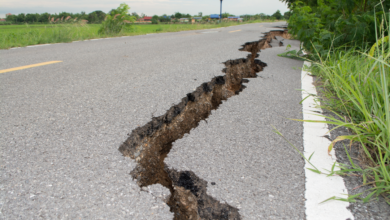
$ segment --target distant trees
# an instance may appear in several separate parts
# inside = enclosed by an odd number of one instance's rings
[[[278,20],[283,19],[286,17],[281,14],[280,10],[277,10],[274,14],[270,15],[268,15],[264,13],[257,14],[253,15],[247,15],[249,14],[239,16],[245,20],[243,21],[256,20],[264,20],[269,19],[273,20],[278,19]],[[287,14],[285,13],[286,16],[290,15],[287,12]],[[229,15],[232,16],[234,15]]]
[[[226,12],[222,14],[222,18],[228,18],[230,16],[236,16],[227,12]]]
[[[22,13],[15,15],[7,15],[6,21],[10,23],[58,23],[65,22],[66,18],[74,21],[87,20],[91,24],[98,24],[103,22],[107,15],[112,14],[118,14],[118,9],[113,9],[107,14],[102,11],[98,10],[94,11],[88,14],[83,11],[79,13],[74,13],[62,12],[58,14],[42,13],[41,14],[35,13],[30,13],[28,14]],[[177,12],[172,15],[163,14],[161,17],[157,15],[153,16],[154,23],[163,22],[171,22],[169,21],[177,22],[178,19],[183,18],[202,17],[203,22],[204,21],[208,20],[209,16],[204,14],[200,12],[196,15],[192,16],[184,13]],[[272,16],[262,13],[253,15],[240,15],[245,21],[250,20],[259,20],[272,19],[272,18],[280,20],[281,19],[288,19],[290,16],[290,12],[286,12],[283,16],[278,9]],[[142,13],[139,16],[136,12],[128,13],[127,15],[136,18],[134,19],[142,18],[146,15]],[[222,14],[223,19],[234,15],[226,12]]]
[[[291,15],[291,13],[292,12],[288,11],[284,13],[284,17],[287,21],[290,17]]]
[[[22,14],[17,15],[16,20],[18,22],[27,22],[25,21],[25,17],[26,17],[24,13],[20,13]]]
[[[56,22],[54,21],[60,22],[64,22],[67,17],[75,19],[76,18],[80,20],[89,20],[87,21],[93,20],[93,23],[100,23],[104,20],[105,14],[105,13],[100,11],[96,11],[89,14],[84,13],[86,12],[77,13],[73,14],[73,13],[64,12],[52,14],[46,12],[41,14],[35,13],[27,13],[29,14],[22,13],[15,15],[8,15],[6,16],[6,20],[7,22],[16,23],[50,23],[52,18],[55,24]]]
[[[89,14],[88,15],[88,19],[89,23],[102,23],[104,20],[106,16],[107,15],[103,12],[99,10],[92,12]]]
[[[155,15],[154,15],[151,20],[152,24],[158,24],[159,18],[159,16]]]
[[[49,21],[50,14],[48,13],[42,13],[39,17],[38,22],[44,23]]]
[[[164,14],[161,16],[157,18],[162,22],[167,22],[171,21],[171,17],[165,14]]]
[[[140,17],[136,12],[131,13],[132,17],[133,16],[137,19],[141,18]]]
[[[179,12],[177,12],[174,14],[174,18],[178,19],[183,18],[190,18],[193,17],[189,14],[183,14]]]
[[[281,10],[278,10],[271,16],[277,19],[278,20],[282,19],[283,16],[282,15],[280,11]]]

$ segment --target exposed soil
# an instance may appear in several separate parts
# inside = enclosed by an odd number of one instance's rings
[[[134,180],[136,179],[139,186],[143,187],[155,184],[160,184],[167,188],[171,191],[171,196],[167,204],[170,206],[171,210],[175,215],[174,220],[201,219],[216,219],[237,220],[241,219],[238,209],[226,204],[221,203],[207,194],[207,182],[199,178],[192,171],[184,171],[180,172],[170,169],[165,165],[164,160],[171,150],[173,142],[181,138],[192,129],[197,127],[200,121],[208,118],[212,111],[218,108],[222,101],[240,93],[245,87],[243,78],[252,78],[257,77],[256,73],[262,71],[266,64],[256,59],[261,49],[271,48],[270,43],[275,36],[288,36],[287,32],[279,31],[272,31],[265,34],[264,38],[258,41],[245,43],[240,50],[252,53],[246,58],[231,60],[224,62],[226,68],[222,69],[226,76],[219,76],[215,77],[209,82],[203,83],[193,92],[186,95],[179,104],[171,107],[164,115],[152,118],[152,120],[144,126],[134,129],[126,141],[120,146],[119,150],[124,156],[128,156],[136,160],[137,164],[136,168],[130,173]]]

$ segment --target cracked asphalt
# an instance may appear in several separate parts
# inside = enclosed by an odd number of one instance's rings
[[[223,61],[246,57],[249,53],[237,51],[243,43],[260,39],[263,33],[282,23],[258,23],[211,30],[202,30],[116,38],[49,45],[45,46],[0,50],[0,70],[49,61],[59,60],[64,62],[0,74],[0,166],[1,171],[0,200],[0,219],[172,219],[173,215],[164,201],[166,190],[157,186],[141,190],[128,173],[137,165],[132,160],[121,155],[118,148],[132,130],[147,123],[152,117],[161,115],[188,93],[215,76],[222,75]],[[271,131],[273,125],[298,147],[302,149],[302,123],[292,121],[287,118],[302,118],[300,83],[300,68],[303,62],[276,56],[286,50],[275,41],[272,48],[261,51],[259,58],[268,65],[257,79],[251,79],[244,91],[223,103],[210,117],[182,139],[175,142],[171,152],[165,161],[169,167],[181,170],[190,170],[209,183],[207,190],[208,194],[239,209],[243,219],[304,219],[304,162],[292,147]],[[284,40],[284,45],[291,44],[293,49],[299,47],[299,41]]]

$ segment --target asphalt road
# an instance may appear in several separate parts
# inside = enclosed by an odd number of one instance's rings
[[[173,214],[161,198],[166,190],[156,186],[141,190],[128,173],[137,165],[133,160],[122,156],[118,148],[132,130],[149,122],[152,116],[159,116],[197,87],[215,76],[222,75],[223,61],[245,57],[249,53],[237,51],[243,43],[257,40],[272,27],[281,23],[261,23],[217,29],[116,38],[4,50],[0,51],[0,70],[50,61],[62,62],[0,74],[0,136],[1,156],[0,218],[9,219],[173,219]],[[171,152],[165,161],[170,168],[184,171],[189,170],[208,182],[207,194],[238,209],[242,219],[305,219],[304,196],[305,185],[304,162],[294,149],[272,131],[272,124],[298,147],[302,149],[302,123],[292,121],[287,118],[302,118],[300,80],[302,61],[277,57],[286,47],[278,47],[276,42],[274,48],[263,50],[258,58],[269,65],[259,74],[259,78],[251,79],[244,91],[223,103],[210,117],[182,139],[175,142]],[[299,46],[297,41],[283,40],[285,45]]]

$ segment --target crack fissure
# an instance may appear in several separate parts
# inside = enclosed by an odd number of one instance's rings
[[[145,125],[134,129],[125,142],[120,146],[119,151],[125,156],[130,157],[136,161],[137,165],[130,173],[140,187],[144,187],[156,184],[160,184],[170,190],[171,195],[167,203],[174,215],[174,220],[211,219],[232,219],[237,220],[241,219],[238,209],[227,204],[222,203],[207,194],[207,182],[201,179],[191,171],[178,171],[169,168],[164,162],[172,147],[173,142],[181,138],[199,125],[200,121],[208,118],[212,111],[217,109],[225,100],[240,93],[245,87],[243,84],[245,78],[254,78],[258,76],[255,74],[261,71],[268,65],[255,58],[259,57],[258,53],[262,49],[271,48],[270,42],[277,36],[287,37],[287,31],[273,31],[265,33],[262,40],[245,43],[240,50],[252,53],[246,58],[224,61],[225,68],[221,71],[226,75],[214,77],[211,81],[202,84],[193,92],[186,95],[179,104],[172,106],[164,115],[157,117],[153,117],[151,121]]]

